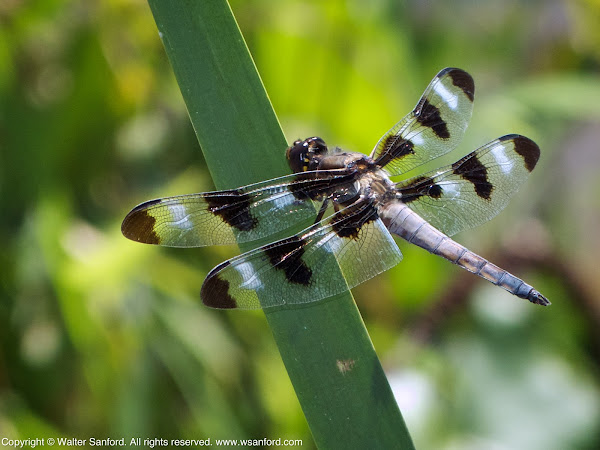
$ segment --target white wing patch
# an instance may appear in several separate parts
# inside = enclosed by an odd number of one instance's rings
[[[499,146],[494,146],[491,150],[492,155],[500,167],[503,173],[507,174],[511,172],[515,163],[507,156],[505,147],[501,145],[497,145]]]
[[[174,204],[167,207],[172,216],[173,221],[173,225],[179,229],[186,230],[190,229],[194,227],[194,223],[190,220],[185,206],[181,204]]]
[[[253,290],[259,290],[264,287],[262,282],[259,278],[258,275],[250,262],[242,262],[234,266],[242,278],[243,282],[240,283],[240,287]]]
[[[409,134],[411,135],[407,136],[407,138],[415,145],[420,146],[424,144],[425,142],[423,138],[420,133]]]
[[[440,183],[440,187],[441,187],[445,195],[449,198],[456,198],[460,197],[460,186],[453,182],[448,181],[444,181]]]
[[[458,106],[458,96],[454,94],[450,91],[440,82],[435,84],[434,89],[435,91],[444,101],[452,110],[456,110]]]
[[[319,243],[319,247],[323,248],[328,252],[334,254],[338,254],[344,245],[345,244],[344,240],[336,235],[332,235],[331,237],[323,239],[322,243]]]
[[[295,200],[294,196],[290,194],[290,193],[286,188],[282,188],[280,193],[277,194],[269,200],[272,200],[275,207],[277,209],[287,210],[288,207],[294,204]]]

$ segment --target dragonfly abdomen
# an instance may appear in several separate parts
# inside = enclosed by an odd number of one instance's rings
[[[530,285],[522,280],[458,243],[427,222],[405,204],[398,201],[381,207],[379,214],[389,231],[422,248],[434,254],[438,255],[504,289],[516,296],[544,306],[551,303]]]

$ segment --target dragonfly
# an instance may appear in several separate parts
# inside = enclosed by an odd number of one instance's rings
[[[447,68],[440,71],[429,84],[413,110],[380,138],[369,156],[328,147],[319,136],[295,141],[285,152],[292,174],[234,189],[160,198],[140,204],[129,212],[122,223],[122,234],[133,241],[172,247],[195,247],[252,242],[279,233],[289,236],[229,259],[210,270],[199,293],[205,306],[223,309],[259,309],[311,303],[339,294],[391,268],[401,261],[402,254],[392,235],[398,236],[475,274],[516,296],[539,305],[550,305],[548,299],[526,282],[468,249],[451,238],[454,234],[488,221],[502,210],[537,164],[541,150],[530,138],[515,134],[502,136],[484,145],[450,165],[400,182],[393,182],[390,177],[402,175],[454,149],[462,139],[472,114],[475,87],[473,77],[459,68]],[[303,224],[310,225],[297,234],[292,233]]]

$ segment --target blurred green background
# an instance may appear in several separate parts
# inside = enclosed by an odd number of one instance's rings
[[[527,1],[297,1],[237,0],[230,2],[289,141],[318,134],[330,144],[368,153],[382,134],[412,108],[433,75],[446,66],[462,67],[474,76],[477,87],[473,119],[460,150],[428,167],[454,161],[482,143],[509,132],[532,137],[542,148],[542,158],[530,179],[503,213],[488,224],[457,236],[458,241],[527,280],[554,302],[548,309],[528,304],[419,249],[401,243],[404,263],[353,291],[416,445],[419,449],[595,449],[600,446],[600,280],[597,260],[600,249],[600,8],[599,0]],[[238,252],[236,248],[164,249],[132,243],[120,235],[121,218],[136,204],[155,197],[209,190],[213,187],[147,4],[142,0],[87,1],[3,0],[0,9],[0,437],[111,437],[304,439],[304,448],[313,448],[309,430],[261,312],[219,312],[202,307],[198,293],[208,269]]]

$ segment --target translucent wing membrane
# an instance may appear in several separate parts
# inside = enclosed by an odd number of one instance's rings
[[[448,235],[452,235],[466,229],[480,225],[498,214],[507,204],[509,200],[517,191],[537,163],[540,153],[539,147],[531,140],[519,135],[508,135],[497,139],[478,149],[451,165],[399,183],[396,186],[402,195],[401,200],[432,225]]]
[[[401,174],[442,155],[454,149],[462,138],[472,114],[474,91],[474,83],[472,77],[461,69],[447,68],[438,73],[429,85],[413,111],[406,116],[385,134],[376,145],[371,155],[375,162],[386,169],[392,175]]]
[[[128,238],[139,242],[177,247],[193,247],[254,241],[311,221],[312,225],[297,234],[235,257],[215,267],[205,279],[201,292],[202,301],[209,307],[251,309],[305,304],[333,296],[357,285],[392,267],[403,258],[389,231],[480,276],[519,297],[544,305],[550,302],[529,285],[447,237],[489,220],[502,210],[537,163],[541,152],[534,142],[523,136],[509,135],[498,138],[448,166],[393,185],[384,172],[394,175],[405,173],[454,149],[462,138],[471,116],[474,96],[474,82],[470,75],[460,69],[446,68],[436,75],[413,110],[380,139],[369,158],[361,154],[340,151],[328,154],[326,144],[318,137],[295,142],[286,152],[291,167],[298,173],[236,189],[163,198],[143,203],[132,210],[123,221],[122,232]],[[325,219],[320,219],[331,209],[336,211]],[[318,170],[301,172],[310,167]]]
[[[251,309],[312,302],[335,295],[355,286],[392,267],[400,261],[402,256],[392,237],[378,217],[375,209],[370,201],[361,201],[331,216],[323,222],[322,226],[312,226],[297,235],[246,253],[225,262],[213,269],[206,278],[201,293],[203,301],[206,305],[217,308],[230,308]]]
[[[122,231],[125,236],[135,241],[174,247],[195,247],[253,241],[289,228],[303,221],[315,217],[319,206],[328,192],[337,189],[343,189],[351,180],[351,172],[343,169],[295,174],[231,190],[177,196],[148,201],[134,208],[125,218],[122,225]]]

